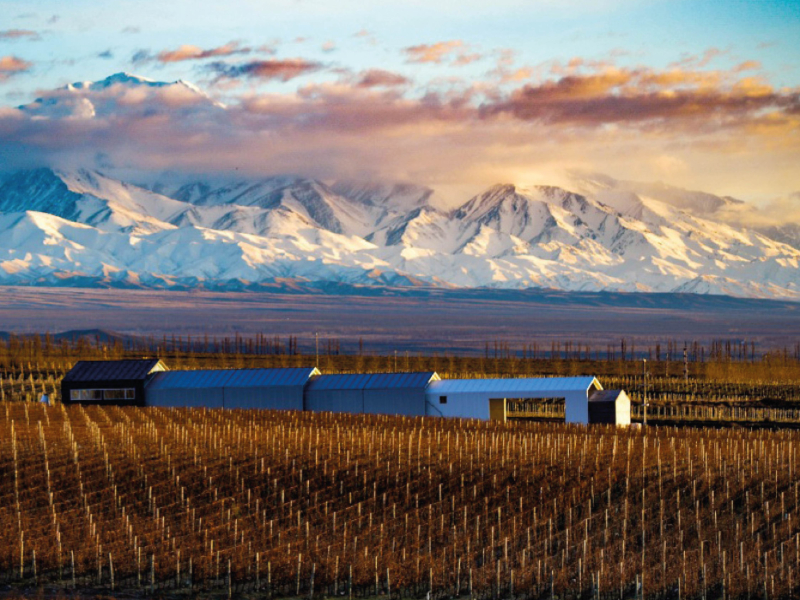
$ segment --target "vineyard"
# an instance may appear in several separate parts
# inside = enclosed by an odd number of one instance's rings
[[[800,592],[800,515],[798,511],[800,434],[790,431],[649,428],[635,430],[542,423],[500,423],[440,419],[254,411],[58,406],[6,402],[0,408],[0,584],[6,593],[65,593],[102,594],[294,597],[495,598],[787,598]]]

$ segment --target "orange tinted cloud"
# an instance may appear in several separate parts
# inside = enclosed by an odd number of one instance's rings
[[[751,70],[756,70],[761,69],[762,65],[760,61],[754,60],[747,60],[737,65],[733,70],[735,72],[741,72]]]
[[[683,125],[715,127],[743,125],[757,120],[763,111],[776,111],[778,115],[787,115],[800,110],[800,93],[796,91],[778,92],[757,78],[745,78],[723,86],[721,74],[674,69],[661,72],[644,69],[633,70],[613,68],[592,75],[569,75],[557,80],[524,86],[516,90],[503,100],[485,105],[481,108],[484,118],[505,114],[527,121],[578,123],[590,126],[614,123],[631,125],[644,122],[661,122],[674,128]]]
[[[292,59],[276,59],[252,61],[240,64],[229,64],[221,62],[216,62],[208,65],[208,69],[222,77],[231,78],[245,77],[272,80],[288,81],[301,75],[320,70],[323,66],[319,63],[299,58]]]
[[[737,78],[730,72],[703,73],[686,69],[596,68],[583,61],[581,72],[535,80],[510,90],[496,79],[424,87],[395,72],[381,70],[343,71],[338,82],[305,84],[298,89],[249,94],[223,107],[183,86],[151,89],[145,85],[138,96],[124,87],[60,89],[38,107],[0,111],[0,162],[31,160],[41,156],[91,163],[100,152],[119,164],[207,170],[235,167],[261,174],[265,168],[329,178],[366,172],[430,183],[471,178],[486,185],[553,165],[607,170],[634,178],[656,178],[675,165],[691,165],[680,185],[725,186],[749,176],[753,189],[800,189],[795,164],[799,150],[800,102],[797,90],[777,90],[758,78]],[[245,78],[287,80],[323,68],[327,79],[338,74],[328,66],[300,59],[220,63],[207,69],[222,77],[213,90]],[[39,114],[71,101],[71,112]],[[94,108],[92,113],[76,119],[84,104]]]
[[[250,52],[250,48],[240,46],[239,42],[231,42],[217,48],[205,49],[191,45],[182,45],[178,49],[170,51],[162,51],[156,57],[158,61],[166,63],[201,59],[213,57],[228,56],[236,54],[245,54]]]
[[[26,38],[30,40],[37,40],[41,39],[40,35],[37,32],[29,30],[13,29],[9,29],[11,30],[0,31],[0,40],[6,40],[21,39]]]
[[[14,56],[9,55],[0,57],[0,81],[2,81],[14,74],[26,71],[33,65],[29,62]]]
[[[483,55],[469,51],[469,46],[460,40],[452,40],[448,41],[437,42],[433,44],[422,44],[408,47],[404,49],[408,63],[429,63],[440,64],[448,62],[457,66],[465,65],[481,59]]]
[[[703,68],[719,57],[728,54],[730,50],[721,50],[715,47],[710,47],[701,54],[684,54],[681,59],[671,64],[670,67],[689,68]]]
[[[382,86],[387,87],[404,85],[410,82],[409,79],[397,73],[379,69],[372,69],[361,73],[360,79],[357,84],[360,87],[377,87]]]

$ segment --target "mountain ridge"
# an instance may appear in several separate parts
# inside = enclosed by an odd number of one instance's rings
[[[800,250],[757,231],[736,228],[628,189],[621,190],[608,178],[605,188],[578,192],[554,186],[495,185],[446,212],[429,204],[434,191],[414,184],[341,181],[330,184],[310,178],[288,175],[258,179],[230,178],[222,183],[199,177],[192,181],[154,183],[146,188],[93,170],[38,169],[11,174],[0,181],[0,284],[70,285],[172,288],[245,289],[280,280],[374,286],[382,285],[624,292],[684,292],[800,300]],[[605,202],[611,193],[615,206]]]

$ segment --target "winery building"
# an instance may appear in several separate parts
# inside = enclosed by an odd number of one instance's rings
[[[304,390],[310,378],[320,375],[318,368],[305,368],[245,369],[170,371],[156,373],[146,385],[147,406],[180,407],[195,407],[245,409],[303,410]]]
[[[439,376],[434,372],[413,372],[406,373],[349,374],[337,375],[323,375],[309,381],[306,387],[304,409],[310,411],[320,411],[377,414],[393,414],[409,416],[426,416],[426,389],[430,383],[439,380]]]
[[[595,377],[590,377],[546,378],[449,379],[432,382],[426,390],[428,414],[434,416],[505,420],[509,401],[516,402],[531,400],[542,402],[563,403],[566,423],[589,423],[588,400],[590,394],[603,388]],[[495,407],[496,412],[492,414],[491,406]]]
[[[167,369],[163,362],[157,359],[101,361],[79,361],[63,378],[61,384],[61,398],[64,403],[141,405],[145,405],[145,384],[153,374]]]
[[[65,403],[114,404],[167,407],[190,407],[341,412],[357,414],[392,414],[408,416],[430,416],[501,420],[521,418],[564,418],[567,423],[630,424],[630,400],[623,390],[605,391],[595,377],[460,379],[441,380],[436,372],[349,374],[324,375],[314,367],[294,368],[169,371],[159,359],[111,361],[80,361],[62,380],[62,398]]]

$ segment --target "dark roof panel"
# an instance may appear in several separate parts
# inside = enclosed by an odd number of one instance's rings
[[[425,388],[431,380],[439,379],[435,372],[422,372],[420,373],[392,373],[358,374],[322,375],[309,382],[307,389],[312,391],[323,390],[405,389]]]
[[[376,389],[425,388],[432,379],[439,379],[435,372],[413,372],[411,373],[380,373],[371,375],[365,389]]]
[[[227,388],[262,387],[295,386],[303,386],[309,378],[319,372],[313,367],[303,368],[247,369],[225,369],[203,370],[172,371],[157,374],[148,384],[147,390],[168,389]]]
[[[624,393],[623,390],[600,390],[592,393],[589,397],[589,402],[616,402],[620,396]]]
[[[146,386],[147,390],[174,389],[223,388],[230,378],[231,370],[198,370],[194,371],[171,371],[158,373],[150,380]]]
[[[141,359],[136,360],[96,361],[80,361],[64,376],[63,381],[70,382],[105,381],[114,380],[144,380],[159,363],[159,359]]]
[[[336,375],[322,375],[311,380],[308,384],[306,389],[310,391],[325,390],[359,390],[364,389],[371,375],[363,374],[338,374]]]
[[[250,387],[273,386],[303,386],[314,375],[320,373],[313,367],[308,367],[304,368],[282,368],[260,369],[240,369],[232,371],[230,380],[226,383],[226,387]]]

